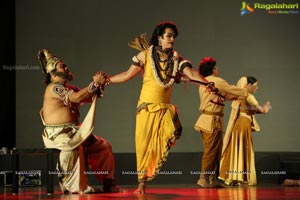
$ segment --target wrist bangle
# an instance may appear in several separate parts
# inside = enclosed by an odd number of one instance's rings
[[[109,86],[111,83],[111,81],[109,77],[106,77],[105,82],[105,86]]]

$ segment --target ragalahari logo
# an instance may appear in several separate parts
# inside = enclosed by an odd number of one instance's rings
[[[244,2],[242,2],[242,8],[240,9],[241,11],[241,13],[240,13],[242,16],[246,14],[248,14],[254,12],[254,9],[251,7],[250,6],[248,3]]]

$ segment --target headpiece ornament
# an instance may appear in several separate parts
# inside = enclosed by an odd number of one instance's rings
[[[56,69],[56,64],[60,62],[62,62],[62,60],[61,60],[55,56],[46,49],[43,49],[38,51],[38,58],[40,62],[40,64],[44,73],[46,74],[51,72]]]

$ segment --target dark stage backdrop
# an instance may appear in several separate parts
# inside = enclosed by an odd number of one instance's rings
[[[92,75],[97,71],[102,70],[111,75],[127,69],[131,63],[131,57],[138,53],[126,44],[136,36],[145,32],[150,36],[157,22],[168,20],[174,21],[179,26],[179,35],[176,41],[175,48],[178,52],[191,61],[196,69],[202,57],[209,56],[216,57],[220,75],[230,83],[235,84],[242,75],[253,75],[259,80],[259,89],[256,96],[260,103],[271,100],[272,108],[268,115],[257,116],[262,131],[253,134],[254,145],[255,151],[300,151],[299,117],[300,113],[300,94],[298,88],[300,84],[300,20],[299,9],[280,11],[272,9],[272,14],[265,9],[254,8],[254,12],[241,15],[243,0],[224,1],[208,0],[189,0],[185,1],[173,0],[154,0],[150,1],[130,0],[123,1],[115,0],[92,0],[88,1],[72,0],[61,1],[57,0],[48,1],[34,0],[16,0],[16,138],[17,148],[43,148],[41,135],[43,128],[39,115],[45,86],[43,82],[44,78],[37,59],[37,50],[46,48],[65,61],[70,67],[75,77],[74,84],[83,87],[90,83]],[[98,100],[96,122],[94,133],[101,136],[111,142],[114,152],[135,152],[134,138],[135,126],[135,110],[141,86],[141,75],[128,82],[107,87],[104,98]],[[172,103],[177,105],[184,133],[171,152],[199,152],[203,150],[201,135],[194,130],[193,126],[198,117],[199,100],[197,86],[192,84],[179,84],[174,87]],[[297,1],[267,1],[260,0],[247,2],[253,8],[255,3],[297,3]],[[226,126],[231,104],[227,102],[225,124]],[[82,110],[83,118],[89,106],[85,105]]]

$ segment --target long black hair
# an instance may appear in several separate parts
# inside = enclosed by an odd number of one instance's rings
[[[176,38],[178,35],[178,29],[175,23],[173,22],[167,21],[163,21],[165,22],[160,22],[160,23],[156,25],[156,27],[153,32],[152,35],[150,42],[152,45],[157,46],[159,45],[158,40],[158,36],[162,36],[164,33],[166,28],[169,28],[173,30]]]

